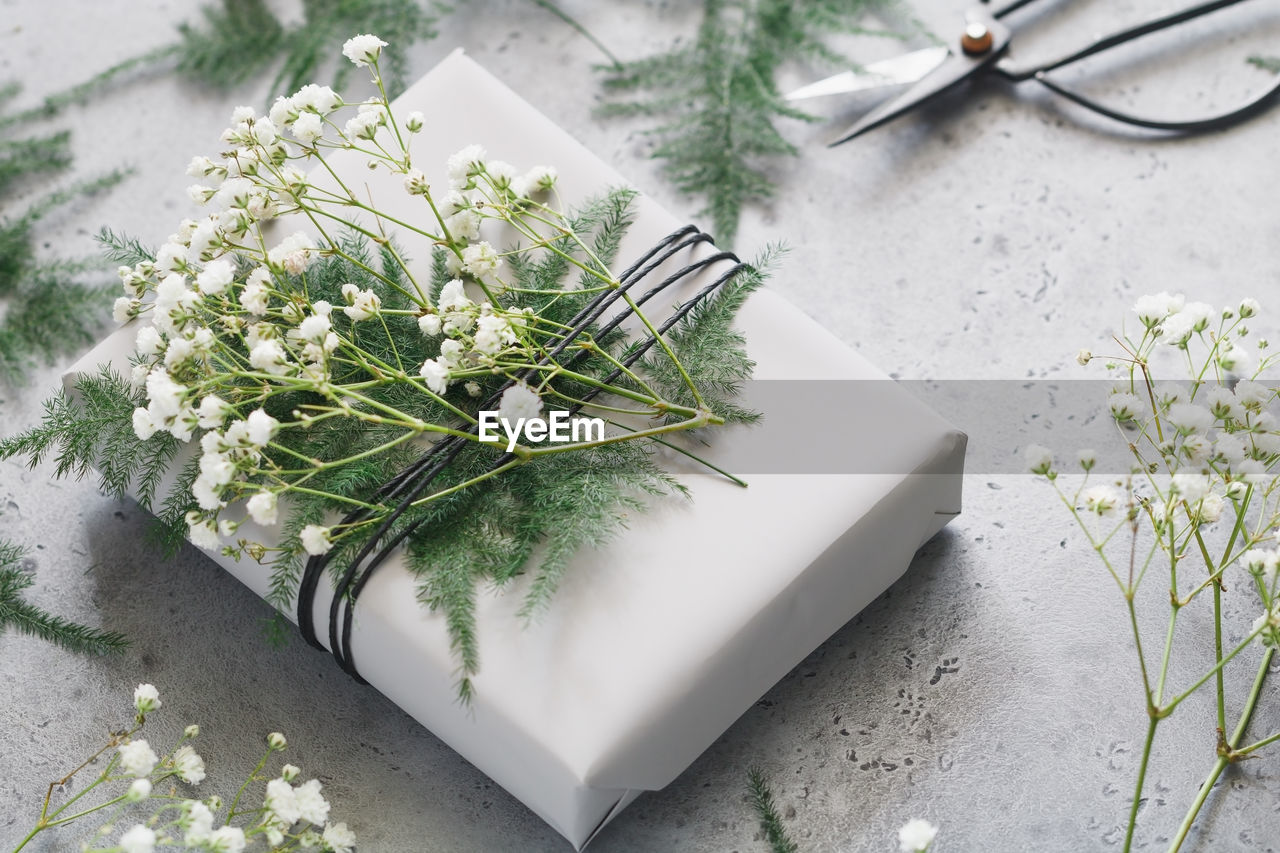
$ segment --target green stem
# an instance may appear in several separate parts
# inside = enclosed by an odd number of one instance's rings
[[[1255,743],[1243,748],[1233,751],[1237,757],[1242,757],[1250,753],[1267,746],[1280,740],[1280,733],[1276,733]]]
[[[1215,658],[1217,664],[1216,668],[1215,683],[1217,723],[1219,730],[1226,730],[1224,671],[1222,617],[1222,588],[1220,580],[1213,587]]]
[[[570,16],[549,0],[531,0],[534,4],[555,15],[589,41],[607,57],[612,64],[615,70],[619,70],[623,67],[621,62],[603,43],[575,19]]]
[[[1161,712],[1165,717],[1179,704],[1202,686],[1209,678],[1221,673],[1226,664],[1251,644],[1263,628],[1259,628],[1248,636],[1245,640],[1226,656],[1220,659],[1212,669],[1198,680],[1188,689],[1178,695],[1168,703],[1161,707]],[[1225,731],[1225,726],[1221,727]]]
[[[1169,848],[1169,853],[1177,853],[1185,841],[1198,814],[1221,774],[1236,754],[1233,747],[1242,737],[1255,710],[1270,664],[1275,652],[1275,648],[1269,648],[1263,656],[1255,680],[1236,728],[1226,745],[1225,754],[1220,754],[1200,789],[1197,796],[1183,820]]]
[[[1128,853],[1131,849],[1141,802],[1142,793],[1145,783],[1145,779],[1156,730],[1161,717],[1150,715],[1149,723],[1134,793],[1123,849],[1124,853]]]

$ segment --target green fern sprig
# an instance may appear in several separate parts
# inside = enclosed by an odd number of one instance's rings
[[[766,840],[770,846],[772,853],[797,853],[799,847],[789,836],[778,813],[768,782],[761,771],[751,767],[748,771],[748,795]]]
[[[116,170],[94,179],[77,182],[48,193],[12,218],[0,219],[0,298],[7,306],[0,324],[0,378],[13,384],[24,380],[30,368],[90,343],[103,328],[103,312],[117,286],[97,259],[39,259],[36,250],[35,225],[54,209],[117,184],[127,175]],[[65,170],[71,164],[70,133],[64,132],[20,138],[0,138],[0,197],[36,176],[42,177]],[[16,83],[0,88],[0,106],[8,102],[19,90]]]
[[[603,66],[605,91],[615,99],[600,109],[600,115],[653,118],[660,122],[651,131],[661,141],[653,156],[665,161],[665,171],[680,191],[706,200],[700,215],[709,216],[717,238],[725,246],[733,243],[744,204],[770,199],[775,187],[767,165],[779,158],[798,153],[776,127],[782,119],[810,120],[806,114],[787,105],[774,83],[776,72],[787,61],[802,59],[832,62],[840,59],[824,41],[832,33],[885,33],[864,27],[867,14],[890,5],[886,0],[817,0],[799,4],[786,0],[706,0],[702,22],[694,43],[615,67]]]
[[[1259,68],[1276,73],[1280,73],[1280,57],[1272,57],[1257,56],[1249,58],[1249,62]]]
[[[119,654],[128,646],[128,640],[120,633],[103,631],[79,624],[51,614],[24,600],[21,594],[34,583],[33,575],[23,570],[22,562],[27,552],[20,546],[0,540],[0,632],[11,629],[46,640],[70,651],[96,655]]]
[[[394,38],[394,47],[384,54],[383,67],[389,94],[396,95],[406,86],[408,67],[405,50],[417,41],[435,38],[438,17],[449,8],[442,3],[413,0],[304,0],[302,21],[293,25],[282,24],[264,0],[222,0],[203,9],[201,22],[180,26],[179,71],[203,83],[225,88],[251,79],[277,63],[281,64],[269,91],[295,91],[305,84],[314,81],[342,41],[357,33],[375,33]],[[353,68],[348,62],[339,62],[333,71],[332,84],[341,89]]]

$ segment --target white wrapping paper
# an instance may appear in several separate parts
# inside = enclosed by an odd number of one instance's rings
[[[629,520],[629,528],[606,549],[579,554],[545,617],[527,629],[517,616],[524,589],[482,595],[477,616],[482,661],[471,708],[455,700],[456,667],[443,620],[417,603],[415,581],[397,558],[380,567],[357,605],[352,644],[357,669],[378,689],[533,810],[579,848],[640,793],[669,783],[784,674],[900,576],[917,548],[959,511],[965,437],[893,386],[878,386],[879,433],[848,438],[870,445],[888,474],[753,474],[745,490],[676,456],[669,464],[691,488],[693,501],[668,500]],[[413,142],[414,163],[439,187],[447,155],[474,141],[521,168],[544,163],[560,168],[560,193],[571,202],[626,183],[611,169],[459,51],[431,71],[396,102],[397,116],[416,109],[439,119]],[[760,379],[847,379],[891,381],[793,306],[766,289],[752,296],[739,317]],[[402,218],[422,215],[396,178],[373,175],[351,158],[336,166],[348,181],[367,184],[376,206]],[[623,266],[682,223],[644,197],[619,257]],[[109,361],[126,370],[136,327],[130,324],[108,337],[68,372],[67,383]],[[218,556],[213,558],[260,596],[268,592],[268,569]],[[323,584],[314,605],[323,640],[332,590]],[[743,438],[732,429],[714,438],[722,448]],[[410,253],[421,264],[429,252],[406,239]],[[244,535],[269,539],[271,531],[247,529]],[[795,417],[794,413],[764,411],[765,418]]]

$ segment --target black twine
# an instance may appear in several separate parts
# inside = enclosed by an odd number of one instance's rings
[[[361,684],[368,682],[359,675],[352,656],[351,635],[355,602],[374,572],[400,544],[422,524],[420,520],[388,537],[396,522],[463,450],[468,439],[451,435],[434,443],[419,459],[380,487],[367,502],[373,504],[395,501],[395,507],[340,574],[329,609],[328,645],[341,668]],[[619,287],[603,291],[590,301],[569,323],[571,328],[538,363],[539,368],[565,352],[584,331],[594,324],[635,285],[681,250],[712,240],[711,236],[688,224],[660,240],[621,275]],[[732,252],[720,251],[692,263],[668,276],[633,301],[638,307],[688,276],[723,260],[733,261],[733,266],[676,308],[656,330],[661,336],[746,267]],[[299,584],[297,604],[297,622],[303,638],[313,647],[324,649],[317,635],[313,611],[316,591],[330,563],[331,553],[309,557]],[[602,384],[611,384],[658,342],[651,333],[639,345],[631,349]],[[597,330],[596,337],[603,338],[636,313],[629,303]],[[516,380],[509,380],[483,404],[482,410],[498,407],[503,393],[518,381],[525,381],[537,372],[531,366]],[[340,523],[345,526],[362,522],[371,512],[362,507],[349,513]],[[593,388],[568,410],[572,416],[601,392],[602,388]],[[491,471],[515,459],[515,454],[505,452],[491,465]],[[567,358],[563,366],[571,367],[587,352],[578,351]]]

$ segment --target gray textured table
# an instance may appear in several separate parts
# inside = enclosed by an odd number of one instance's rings
[[[746,767],[759,764],[774,781],[779,804],[805,851],[889,850],[899,824],[920,815],[942,826],[939,851],[1095,849],[1118,845],[1144,725],[1120,601],[1044,486],[1022,476],[972,469],[963,516],[922,550],[905,578],[802,663],[666,790],[641,797],[597,841],[599,851],[764,851],[743,791]],[[1102,341],[1139,293],[1171,288],[1219,305],[1252,294],[1280,310],[1280,161],[1275,156],[1280,110],[1228,132],[1184,140],[1162,140],[1101,123],[1035,89],[984,84],[842,149],[823,150],[821,127],[789,126],[805,157],[781,166],[782,191],[775,204],[747,211],[739,247],[785,238],[795,249],[774,286],[879,365],[901,378],[998,379],[1075,376],[1074,352]],[[142,543],[145,513],[98,496],[91,483],[50,482],[50,470],[0,464],[0,535],[33,545],[34,600],[65,615],[126,632],[135,645],[119,660],[83,659],[11,633],[0,637],[0,849],[31,825],[40,792],[123,718],[132,686],[143,679],[160,685],[166,706],[154,725],[166,733],[198,720],[214,786],[254,760],[258,734],[279,728],[291,737],[289,759],[323,780],[337,817],[354,826],[366,851],[561,851],[567,846],[537,818],[378,694],[352,683],[329,659],[298,643],[274,652],[257,639],[267,607],[192,548],[166,563]],[[59,249],[91,251],[90,236],[102,222],[155,242],[184,214],[185,162],[215,139],[233,105],[265,101],[261,84],[222,96],[159,75],[122,88],[69,113],[80,175],[130,162],[139,172],[115,192],[52,218],[44,232]],[[647,159],[654,143],[631,126],[592,118],[598,95],[587,66],[599,59],[590,44],[528,2],[477,2],[446,21],[439,39],[414,48],[411,66],[420,74],[457,44],[674,211],[692,212]],[[29,102],[171,37],[173,26],[192,12],[186,3],[0,0],[0,77],[23,79]],[[1212,36],[1174,60],[1159,58],[1160,38],[1122,68],[1098,62],[1081,77],[1097,89],[1171,113],[1236,100],[1269,81],[1241,59],[1280,37],[1275,4],[1254,0],[1200,28]],[[1231,797],[1213,797],[1195,838],[1201,850],[1272,850],[1280,837],[1280,778],[1273,755],[1230,771]],[[1176,718],[1155,756],[1138,846],[1160,850],[1208,767],[1212,735],[1202,706]],[[565,1],[564,6],[627,57],[639,55],[693,30],[695,4]],[[1150,14],[1159,2],[1052,3],[1023,43],[1028,56],[1070,46],[1072,38]],[[1,388],[0,426],[7,433],[34,421],[59,372],[51,367],[24,389]],[[917,4],[927,26],[945,32],[964,2]],[[897,45],[868,41],[860,56],[890,55]],[[1253,731],[1275,730],[1280,715],[1273,706]],[[34,849],[70,849],[71,832]]]

